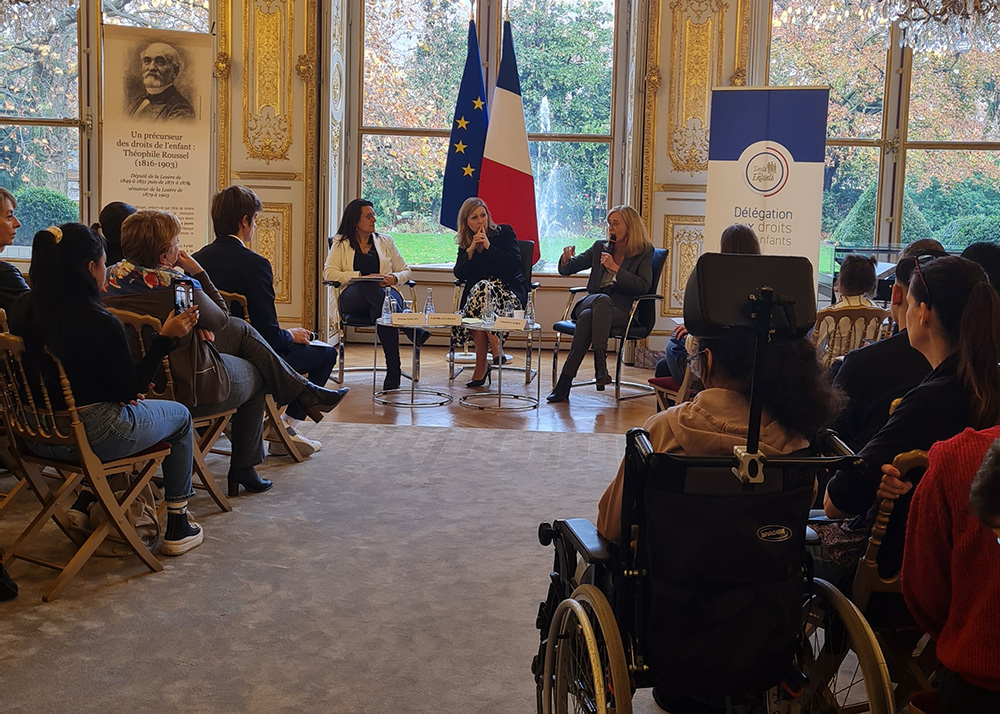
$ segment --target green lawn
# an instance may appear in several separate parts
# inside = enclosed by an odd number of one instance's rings
[[[393,238],[401,254],[409,265],[442,265],[453,266],[457,255],[457,246],[454,239],[454,234],[448,233],[441,234],[433,233],[406,233],[399,231],[387,231]],[[573,243],[579,253],[587,249],[595,239],[591,237],[561,238],[557,237],[547,241],[542,247],[541,263],[535,265],[535,272],[555,272],[555,267],[564,246]]]

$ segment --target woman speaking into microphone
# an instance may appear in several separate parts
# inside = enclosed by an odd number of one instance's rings
[[[593,346],[596,387],[600,391],[611,382],[606,360],[607,343],[613,326],[624,327],[627,323],[633,297],[647,293],[651,287],[653,247],[638,211],[628,206],[614,206],[607,215],[609,241],[597,241],[582,254],[576,255],[574,246],[565,247],[558,266],[559,274],[568,275],[590,268],[587,296],[577,302],[572,311],[576,326],[570,349],[559,378],[547,401],[560,402],[568,399],[573,380],[588,349]]]

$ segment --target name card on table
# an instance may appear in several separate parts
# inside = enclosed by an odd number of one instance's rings
[[[392,326],[421,326],[425,325],[425,317],[423,313],[392,313]]]
[[[493,328],[498,331],[509,330],[522,331],[526,330],[527,325],[527,321],[524,319],[504,317],[497,317]]]
[[[432,313],[427,316],[427,326],[460,326],[462,323],[462,316],[456,313]]]

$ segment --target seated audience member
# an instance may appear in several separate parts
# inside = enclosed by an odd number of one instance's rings
[[[983,268],[995,290],[1000,291],[1000,245],[988,242],[977,242],[966,247],[960,256],[977,263]]]
[[[869,298],[873,294],[876,287],[875,258],[851,254],[846,257],[840,267],[840,272],[834,284],[834,292],[839,295],[839,300],[831,307],[835,310],[864,307],[875,307]],[[825,319],[817,320],[812,340],[822,358],[831,349],[837,350],[827,357],[830,359],[845,352],[844,345],[839,345],[832,341],[836,334],[835,329],[838,322],[831,316],[825,316]],[[873,336],[866,331],[866,337]]]
[[[146,357],[134,364],[122,323],[102,306],[99,292],[105,281],[105,258],[102,238],[80,223],[69,223],[37,232],[34,238],[30,274],[34,290],[21,297],[10,312],[11,331],[23,338],[31,364],[43,363],[42,350],[47,349],[63,363],[91,449],[102,460],[113,460],[135,454],[166,440],[171,448],[162,463],[163,488],[167,507],[167,526],[161,551],[165,555],[180,555],[201,544],[204,531],[188,517],[187,502],[192,496],[193,432],[191,415],[186,407],[173,401],[136,398],[147,388],[164,355],[168,355],[196,324],[198,311],[194,307],[178,315],[167,316]],[[77,459],[75,446],[36,444],[31,448],[44,458]],[[66,408],[55,370],[46,375],[49,395],[57,409]],[[95,498],[91,491],[84,490],[71,510],[87,513]]]
[[[984,428],[1000,423],[1000,298],[977,263],[961,258],[948,256],[925,262],[916,262],[909,283],[906,317],[908,340],[928,361],[933,370],[903,398],[883,428],[859,452],[865,468],[837,472],[827,486],[824,504],[826,515],[833,518],[854,518],[852,525],[857,532],[870,529],[883,465],[890,464],[897,454],[914,449],[929,449],[934,442],[950,438],[967,427]],[[909,502],[908,496],[898,503],[879,554],[880,566],[885,573],[898,572],[902,561],[903,537]]]
[[[5,261],[0,261],[0,308],[9,312],[11,307],[20,296],[30,291],[19,269]],[[15,238],[17,228],[21,225],[14,213],[16,206],[16,201],[12,193],[4,188],[0,187],[0,252],[13,243]]]
[[[753,370],[754,344],[753,334],[734,331],[725,338],[699,339],[699,351],[690,356],[690,368],[706,387],[691,400],[653,415],[644,424],[656,452],[703,456],[730,455],[734,446],[746,444],[749,416],[749,397]],[[839,405],[839,396],[829,386],[816,359],[815,350],[807,338],[789,342],[771,342],[766,347],[765,370],[760,384],[755,385],[764,396],[759,450],[767,456],[782,455],[808,448],[810,441],[833,417]],[[625,462],[600,500],[597,527],[602,536],[616,543],[620,540],[621,521],[620,517]]]
[[[337,353],[334,347],[321,343],[311,344],[311,332],[303,327],[284,329],[279,326],[276,312],[273,271],[269,260],[249,249],[256,227],[256,215],[264,209],[261,201],[253,191],[241,186],[232,186],[214,195],[211,210],[216,239],[192,256],[207,272],[218,290],[243,294],[246,298],[251,324],[279,356],[298,372],[305,374],[312,383],[325,387],[336,363]],[[308,439],[297,432],[296,427],[306,415],[301,406],[293,402],[286,411],[286,429],[303,454],[308,456],[322,447],[319,441]],[[280,441],[272,441],[269,448],[271,454],[288,455]]]
[[[662,377],[670,376],[679,384],[683,381],[686,365],[687,352],[686,345],[687,331],[683,324],[675,328],[667,345],[665,357],[658,362],[655,368],[655,377]],[[748,225],[739,223],[728,226],[722,233],[720,243],[720,253],[733,254],[757,255],[761,254],[759,241],[752,227]]]
[[[977,432],[969,429],[930,448],[928,468],[913,493],[906,533],[902,573],[902,590],[909,609],[919,626],[936,640],[936,653],[945,670],[940,673],[940,691],[943,714],[996,714],[1000,709],[1000,587],[1000,426]],[[898,470],[886,465],[878,496],[896,498],[910,491],[912,483],[900,479]]]
[[[125,202],[111,202],[102,208],[99,218],[99,222],[93,225],[92,229],[98,231],[104,236],[106,243],[107,266],[111,266],[120,262],[123,258],[121,246],[121,226],[125,219],[138,210]]]
[[[252,493],[269,490],[273,483],[258,476],[254,467],[263,461],[263,422],[265,394],[270,393],[280,405],[297,399],[310,417],[317,421],[340,402],[348,388],[332,391],[310,383],[281,360],[245,321],[230,317],[226,306],[203,268],[179,247],[180,222],[173,214],[157,211],[140,211],[126,219],[122,226],[122,244],[125,260],[110,269],[106,301],[107,305],[163,319],[173,310],[174,299],[173,282],[188,279],[194,284],[193,298],[199,309],[198,331],[185,338],[169,358],[178,400],[187,405],[196,418],[236,408],[231,424],[232,455],[228,475],[229,495],[238,495],[240,485]],[[221,356],[203,343],[213,341]]]
[[[922,354],[911,346],[906,331],[907,293],[917,258],[927,261],[927,256],[934,258],[947,255],[942,251],[919,248],[915,253],[909,245],[901,254],[896,269],[890,304],[893,322],[901,327],[898,333],[889,338],[847,353],[834,380],[834,386],[842,390],[849,401],[832,426],[838,434],[853,450],[858,451],[884,426],[889,417],[891,403],[917,385],[932,369]]]

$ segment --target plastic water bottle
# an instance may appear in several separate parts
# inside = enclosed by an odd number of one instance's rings
[[[527,325],[527,329],[530,330],[535,321],[535,311],[531,294],[529,292],[528,301],[525,310],[525,318]]]
[[[484,305],[482,317],[482,322],[485,327],[492,327],[495,323],[495,318],[496,316],[494,311],[491,286],[487,285],[484,298]]]
[[[392,320],[393,305],[388,290],[386,290],[382,308],[381,317],[382,321],[390,325]]]
[[[428,287],[426,293],[426,295],[423,312],[425,316],[425,325],[427,321],[426,316],[434,313],[435,311],[433,299],[432,288]]]

